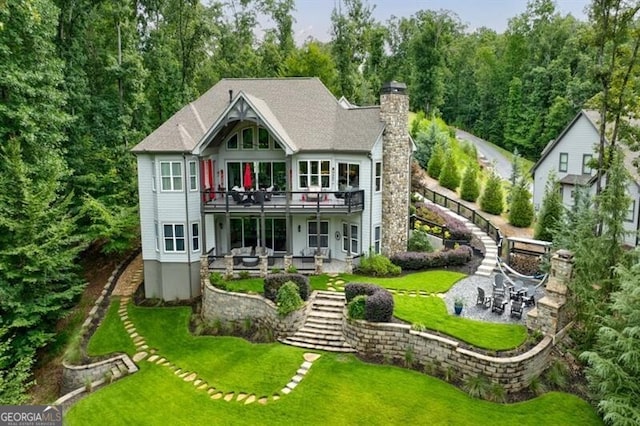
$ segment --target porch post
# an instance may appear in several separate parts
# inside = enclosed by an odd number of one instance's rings
[[[225,229],[226,234],[227,248],[227,252],[230,253],[231,251],[231,247],[230,218],[230,214],[228,210],[227,211],[225,216],[226,226],[226,231]]]
[[[291,156],[287,155],[286,158],[286,173],[285,171],[286,177],[285,200],[286,218],[286,228],[287,232],[286,241],[286,254],[291,255],[293,250],[293,246],[292,242],[293,238],[293,233],[291,216],[290,209],[290,200],[292,188],[291,176],[292,170],[292,165]],[[286,270],[286,264],[285,267]]]

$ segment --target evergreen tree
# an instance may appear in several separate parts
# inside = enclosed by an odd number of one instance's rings
[[[542,202],[534,232],[534,238],[545,241],[553,241],[553,236],[555,231],[561,224],[564,207],[559,193],[560,188],[555,174],[551,174],[548,178]]]
[[[466,201],[475,202],[477,199],[480,193],[478,178],[478,169],[476,163],[471,163],[466,168],[462,178],[460,193],[461,198]]]
[[[511,200],[509,212],[509,223],[514,226],[519,227],[529,227],[533,221],[534,217],[534,211],[531,199],[531,195],[528,188],[528,184],[525,178],[521,178],[511,190]]]
[[[597,330],[597,339],[592,351],[582,353],[581,358],[587,362],[589,366],[586,371],[587,378],[598,402],[597,406],[607,424],[624,425],[635,425],[640,417],[640,402],[637,397],[640,393],[640,365],[639,359],[640,337],[639,329],[640,319],[640,259],[636,250],[634,265],[630,267],[618,266],[617,273],[620,283],[620,290],[612,294],[608,307],[612,313],[605,317],[604,324]]]
[[[439,181],[440,185],[451,190],[455,191],[460,183],[460,177],[457,168],[456,159],[452,149],[448,149],[446,152],[442,168],[439,177]]]
[[[503,192],[501,178],[493,171],[491,175],[487,181],[482,195],[480,199],[480,204],[481,210],[491,214],[500,215],[504,208]]]
[[[433,178],[439,178],[443,165],[445,158],[445,148],[443,144],[437,143],[433,148],[427,167],[427,173]]]

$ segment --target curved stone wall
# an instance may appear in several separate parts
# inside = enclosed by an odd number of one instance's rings
[[[459,341],[425,332],[413,331],[409,325],[390,323],[372,323],[361,320],[352,320],[345,317],[343,324],[343,333],[346,341],[360,353],[369,356],[384,356],[403,361],[408,350],[412,352],[414,362],[425,364],[433,363],[444,369],[452,368],[461,379],[483,375],[495,382],[501,384],[507,392],[516,392],[527,387],[531,378],[539,376],[546,367],[548,356],[552,346],[552,338],[547,336],[537,345],[526,353],[504,358],[484,355],[461,347]]]
[[[84,387],[87,381],[95,382],[104,378],[107,373],[112,372],[114,380],[125,374],[131,374],[139,370],[134,362],[125,354],[121,354],[105,360],[83,365],[70,365],[63,361],[63,393],[69,392],[80,387]]]
[[[282,338],[294,334],[304,323],[311,308],[315,293],[311,295],[302,308],[284,317],[278,316],[276,304],[262,296],[224,291],[211,285],[209,279],[205,277],[202,304],[202,316],[205,321],[212,321],[217,320],[235,322],[250,319],[259,326],[271,328],[276,338]]]

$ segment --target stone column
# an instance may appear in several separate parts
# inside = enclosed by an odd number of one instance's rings
[[[314,274],[319,275],[323,273],[322,271],[323,269],[323,257],[319,255],[315,255],[314,258],[315,270]]]
[[[260,277],[265,278],[268,273],[268,256],[266,255],[263,255],[259,256],[260,263],[258,264],[260,265],[259,269],[260,273]]]
[[[573,253],[567,250],[559,250],[551,257],[551,267],[550,276],[545,290],[545,294],[537,303],[537,307],[531,310],[527,316],[527,327],[531,329],[537,329],[546,334],[555,338],[558,333],[562,332],[571,320],[571,315],[567,308],[567,303],[568,285],[573,276]]]
[[[224,256],[225,264],[225,276],[226,278],[231,277],[233,277],[234,273],[234,268],[233,257],[235,257],[231,254],[227,254]]]
[[[345,259],[346,264],[345,269],[345,273],[348,274],[352,274],[353,272],[353,258],[351,255],[347,255]]]
[[[285,255],[283,259],[284,264],[283,268],[285,273],[292,265],[293,261],[293,256],[291,255]]]
[[[409,209],[412,147],[408,129],[408,115],[409,103],[405,84],[392,81],[383,85],[380,100],[380,118],[385,124],[383,135],[382,212],[382,229],[381,248],[384,255],[389,256],[405,251],[407,247],[409,226]]]
[[[206,254],[205,254],[200,257],[200,283],[201,293],[199,294],[203,295],[204,293],[205,280],[207,279],[209,275],[209,271],[208,258]]]

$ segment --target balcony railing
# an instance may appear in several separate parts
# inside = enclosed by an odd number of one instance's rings
[[[224,211],[249,209],[270,210],[303,210],[320,211],[330,210],[347,213],[363,211],[365,203],[364,190],[336,191],[268,191],[264,190],[242,191],[217,191],[203,190],[202,199],[206,211]]]

